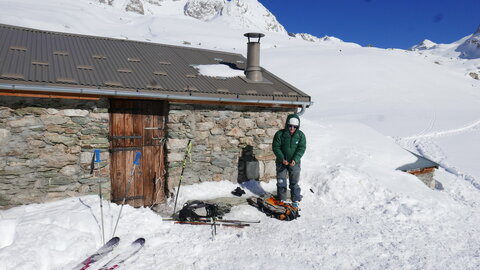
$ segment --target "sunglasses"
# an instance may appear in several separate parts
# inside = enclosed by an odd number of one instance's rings
[[[295,129],[299,127],[295,125],[290,125],[287,127],[291,128],[295,128]]]

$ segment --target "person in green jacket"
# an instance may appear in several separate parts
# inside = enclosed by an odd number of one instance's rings
[[[287,199],[287,175],[288,175],[291,198],[294,206],[297,207],[302,198],[301,191],[299,184],[301,167],[300,164],[301,159],[306,149],[306,135],[300,130],[300,120],[297,114],[290,114],[287,118],[285,128],[276,132],[273,139],[272,148],[276,158],[277,188],[277,199],[284,201]]]

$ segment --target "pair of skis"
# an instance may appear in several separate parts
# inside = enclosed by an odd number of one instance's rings
[[[127,260],[140,251],[140,249],[144,246],[145,242],[145,238],[139,238],[134,241],[124,250],[118,254],[113,258],[101,267],[100,270],[112,270],[117,268]],[[108,241],[105,245],[98,249],[98,250],[83,261],[80,264],[73,268],[75,270],[83,270],[87,269],[95,263],[99,261],[105,257],[109,254],[118,246],[120,239],[119,237],[114,237]]]
[[[175,219],[171,218],[173,219],[164,219],[162,220],[169,221],[174,221],[175,224],[201,225],[209,225],[214,226],[227,227],[242,228],[250,226],[250,224],[255,223],[260,223],[260,221],[253,221],[233,220],[221,219],[201,218],[193,220],[181,220]]]

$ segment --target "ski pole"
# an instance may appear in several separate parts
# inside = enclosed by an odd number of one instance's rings
[[[126,201],[126,197],[127,197],[130,185],[134,177],[136,166],[140,165],[139,164],[139,161],[141,156],[141,152],[136,152],[135,160],[134,160],[133,164],[134,164],[132,169],[130,178],[127,184],[125,193],[120,210],[117,219],[112,236],[112,239],[115,235],[115,234],[119,221],[123,208],[124,205]]]
[[[179,193],[180,188],[183,177],[184,172],[186,165],[187,160],[187,156],[189,156],[191,162],[191,152],[192,144],[190,139],[187,144],[187,146],[185,150],[185,156],[182,165],[182,169],[178,186],[175,201],[174,206],[174,210],[172,216],[175,215],[176,211],[176,207]]]
[[[101,220],[102,240],[102,241],[105,246],[105,236],[104,227],[103,208],[103,203],[102,192],[101,179],[98,180],[99,188],[99,196],[100,204]],[[94,151],[94,155],[92,158],[91,169],[91,173],[92,175],[95,168],[95,163],[100,163],[101,161],[100,155],[100,151],[99,149],[95,149]],[[99,168],[98,167],[97,176],[99,176]]]

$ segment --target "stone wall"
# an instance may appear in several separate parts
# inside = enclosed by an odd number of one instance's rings
[[[110,198],[110,188],[108,164],[108,131],[109,127],[108,100],[104,99],[96,101],[38,98],[0,97],[0,208],[22,204],[50,201],[54,199],[94,193],[98,192],[98,180],[105,181],[103,192],[106,199]],[[95,148],[102,149],[100,168],[100,174],[90,175],[90,162]]]
[[[285,120],[288,114],[293,113],[294,109],[243,107],[237,106],[190,105],[170,104],[168,123],[167,162],[168,174],[168,184],[170,188],[177,186],[179,182],[186,146],[190,138],[193,142],[191,161],[187,163],[182,184],[190,184],[207,181],[213,181],[228,180],[234,182],[241,182],[245,180],[239,172],[239,161],[243,149],[248,145],[252,146],[255,156],[260,162],[260,180],[269,180],[275,177],[275,157],[271,149],[271,144],[274,134],[285,125]]]
[[[67,197],[98,193],[98,181],[102,181],[103,195],[105,199],[110,199],[109,144],[108,138],[109,128],[108,98],[96,101],[84,100],[8,97],[0,96],[0,209],[23,204],[44,202]],[[260,170],[260,180],[269,180],[275,177],[275,158],[271,149],[271,143],[275,132],[284,127],[285,118],[294,109],[231,106],[169,104],[169,110],[167,130],[167,185],[170,190],[178,185],[185,148],[189,139],[193,140],[192,162],[188,162],[184,175],[183,185],[209,181],[228,180],[234,182],[241,182],[245,180],[241,159],[242,151],[247,146],[252,146],[255,157],[259,160]],[[90,165],[94,149],[102,149],[100,168],[94,175],[90,175]]]

